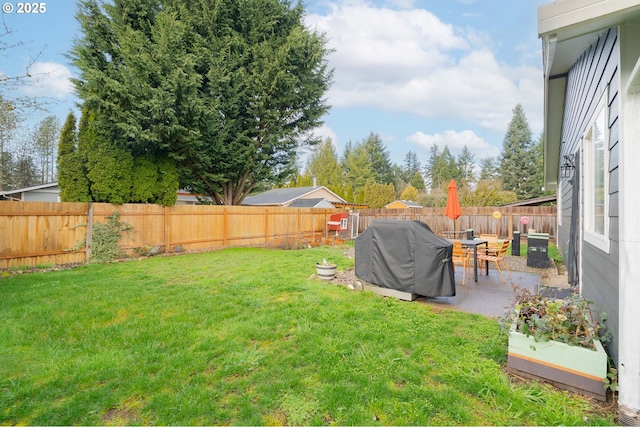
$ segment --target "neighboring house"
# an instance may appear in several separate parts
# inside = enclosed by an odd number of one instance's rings
[[[531,206],[540,206],[550,204],[555,205],[557,201],[557,197],[556,194],[551,196],[545,196],[527,200],[524,200],[507,204],[501,206],[506,207],[510,207]]]
[[[300,206],[300,203],[310,203],[302,201],[311,199],[316,200],[322,199],[326,202],[316,202],[316,204],[323,204],[328,203],[333,207],[337,205],[343,206],[348,205],[347,201],[337,195],[324,186],[319,186],[315,187],[301,187],[273,189],[253,196],[246,197],[241,205],[252,206],[271,206],[296,207],[292,204],[296,203],[298,207],[330,207],[326,205],[312,206]]]
[[[57,182],[53,183],[39,185],[13,190],[0,192],[0,200],[24,201],[33,202],[60,202],[59,192],[60,192]]]
[[[423,206],[417,203],[412,201],[400,200],[396,200],[386,205],[385,204],[385,209],[396,209],[417,208],[422,208]]]
[[[0,192],[0,200],[26,201],[33,202],[60,202],[60,196],[59,198],[60,189],[57,182],[45,184],[8,191],[4,191]],[[200,204],[198,197],[184,190],[179,190],[177,193],[177,199],[176,204]]]
[[[640,0],[564,0],[539,7],[539,34],[543,41],[543,59],[545,91],[544,175],[546,189],[557,188],[558,219],[557,242],[568,269],[569,281],[586,298],[595,302],[597,309],[607,313],[607,326],[614,336],[607,348],[618,369],[620,423],[638,425],[640,420],[640,268],[640,205],[640,31]]]

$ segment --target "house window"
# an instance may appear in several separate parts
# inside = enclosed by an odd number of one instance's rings
[[[346,218],[342,218],[340,224],[340,229],[344,230],[348,228],[348,219]]]
[[[606,102],[607,97],[606,93],[599,104],[594,117],[585,134],[583,147],[585,156],[584,171],[584,217],[585,240],[608,253],[609,249],[609,199],[608,184],[609,178],[608,167],[609,161],[608,138],[608,126]]]

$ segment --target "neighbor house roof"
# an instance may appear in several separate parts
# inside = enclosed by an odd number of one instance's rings
[[[535,198],[534,199],[524,200],[508,204],[502,206],[506,207],[529,206],[539,206],[546,203],[557,203],[557,195],[553,195],[551,196],[547,196]]]
[[[50,200],[46,201],[59,201],[59,197],[60,189],[57,182],[44,184],[28,187],[7,191],[0,191],[0,199],[14,200],[23,201],[33,199],[34,195],[38,193],[48,195]],[[199,203],[199,195],[191,193],[182,189],[177,191],[177,199],[176,204]],[[50,199],[55,195],[55,200]],[[28,194],[32,197],[27,197]]]
[[[244,199],[242,205],[260,205],[283,206],[288,206],[296,200],[301,199],[323,198],[330,202],[347,203],[347,202],[324,186],[306,187],[282,188],[270,190],[253,196],[249,196]]]
[[[51,189],[58,186],[58,182],[43,184],[27,187],[5,191],[0,192],[0,195],[12,195],[31,191],[47,189]]]
[[[42,201],[59,201],[59,188],[57,182],[43,184],[6,191],[0,191],[0,199],[13,200],[19,200],[17,201],[25,200],[25,194],[38,194],[44,196],[45,200]]]
[[[395,204],[402,204],[408,207],[409,208],[422,208],[423,206],[413,201],[401,200],[396,200],[386,205],[385,207]]]
[[[292,202],[288,207],[311,208],[317,207],[322,208],[335,208],[330,202],[323,198],[311,198],[309,199],[297,199]]]

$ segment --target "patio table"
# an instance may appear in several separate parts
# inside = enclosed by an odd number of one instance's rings
[[[474,281],[477,282],[478,280],[478,265],[477,250],[478,246],[484,244],[487,249],[488,247],[488,240],[473,239],[475,240],[460,240],[462,246],[469,248],[473,248],[474,264]],[[487,269],[487,275],[488,273],[488,267]]]

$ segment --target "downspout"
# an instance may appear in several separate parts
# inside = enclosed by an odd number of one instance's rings
[[[579,249],[580,245],[579,219],[581,214],[580,209],[579,197],[580,191],[581,161],[579,150],[574,157],[574,167],[573,176],[570,181],[572,188],[572,198],[571,211],[569,239],[567,251],[568,252],[567,267],[568,282],[573,289],[577,289],[579,282],[579,268],[578,257],[581,256]]]
[[[640,196],[637,190],[638,166],[640,162],[640,126],[635,118],[640,117],[640,61],[638,59],[622,92],[621,108],[622,112],[621,118],[620,165],[620,193],[619,202],[620,214],[619,237],[619,345],[618,370],[619,395],[618,397],[619,421],[621,425],[640,425],[640,334],[637,329],[640,324],[640,311],[637,306],[640,299],[640,287],[637,282],[640,275],[640,264],[637,257],[640,252],[640,222],[637,217],[640,210]],[[624,51],[625,45],[620,47]]]

